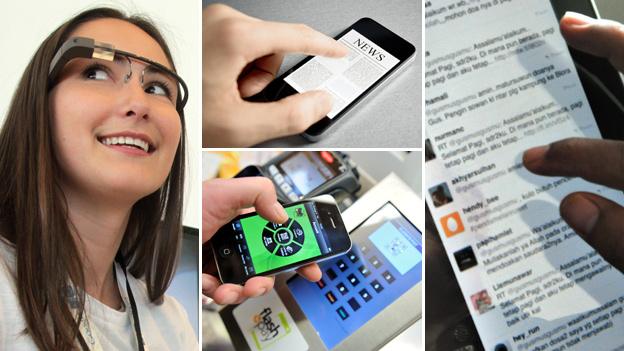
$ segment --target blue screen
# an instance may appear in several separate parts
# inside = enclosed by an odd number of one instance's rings
[[[420,231],[399,213],[389,202],[377,211],[351,234],[353,249],[346,254],[320,263],[324,278],[318,283],[312,283],[298,276],[291,278],[287,284],[293,296],[306,316],[315,328],[326,347],[331,349],[379,313],[412,287],[422,280],[422,236]]]
[[[422,261],[422,256],[416,245],[409,240],[409,234],[401,230],[402,228],[391,222],[386,222],[368,238],[383,255],[394,267],[402,276],[415,266]]]

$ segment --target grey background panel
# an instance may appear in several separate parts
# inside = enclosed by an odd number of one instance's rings
[[[414,60],[395,74],[386,82],[364,99],[326,133],[325,137],[316,143],[310,143],[299,136],[277,139],[257,145],[261,147],[322,147],[326,148],[365,147],[394,147],[398,148],[421,147],[421,47],[421,20],[422,2],[418,0],[396,0],[392,1],[356,0],[341,1],[335,0],[312,1],[298,0],[289,1],[279,0],[249,1],[245,0],[219,1],[251,16],[266,20],[296,23],[304,23],[321,32],[333,37],[364,16],[372,18],[413,44],[417,49]],[[288,69],[306,56],[300,55],[288,55],[284,61],[280,73]],[[203,0],[203,7],[216,1]]]
[[[617,0],[595,0],[599,12],[602,18],[614,20],[621,22],[624,22],[624,2]]]

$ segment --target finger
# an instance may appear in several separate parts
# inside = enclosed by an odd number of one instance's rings
[[[255,23],[253,30],[248,34],[249,43],[247,55],[248,62],[260,57],[275,53],[284,53],[293,52],[331,57],[340,57],[344,56],[348,53],[348,49],[343,45],[335,40],[303,24],[295,24],[263,21],[259,21]]]
[[[590,245],[600,253],[604,259],[621,271],[624,272],[624,221],[624,208],[616,203],[597,195],[586,193],[573,193],[565,198],[562,202],[560,208],[562,218]]]
[[[207,296],[211,297],[214,295],[215,291],[220,285],[220,284],[219,280],[215,277],[211,275],[206,274],[202,274],[202,292]]]
[[[223,284],[218,287],[214,292],[212,297],[214,301],[218,304],[223,305],[234,304],[239,302],[243,297],[243,287],[239,285],[233,284]]]
[[[251,207],[250,208],[246,208],[239,211],[239,215],[240,215],[256,212],[255,208]]]
[[[322,277],[322,273],[318,264],[314,263],[313,263],[301,267],[297,269],[297,272],[301,275],[308,280],[312,282],[316,282],[320,280]]]
[[[202,197],[202,238],[204,243],[221,227],[237,216],[239,210],[253,206],[262,217],[270,221],[278,223],[284,223],[288,217],[282,206],[278,201],[273,183],[265,177],[250,177],[246,178],[226,179],[216,179],[203,182]]]
[[[311,125],[327,115],[331,111],[333,102],[332,96],[323,91],[312,91],[304,93],[292,95],[276,102],[266,103],[257,103],[245,102],[246,110],[243,115],[253,117],[240,121],[241,127],[249,131],[246,141],[251,145],[274,138],[302,133]]]
[[[523,163],[528,170],[541,175],[554,176],[581,177],[591,182],[602,184],[614,188],[624,189],[624,143],[619,141],[578,138],[569,138],[548,145],[530,149],[523,154]]]
[[[274,284],[274,277],[263,277],[257,276],[259,277],[254,277],[245,282],[243,290],[243,295],[246,297],[256,297],[264,294],[273,288]]]
[[[561,20],[560,25],[562,33],[569,45],[579,50],[589,53],[593,55],[607,58],[618,70],[624,71],[624,26],[618,22],[607,20],[599,20],[580,14],[572,12],[568,12]]]
[[[275,77],[280,67],[283,60],[283,54],[274,54],[268,56],[262,57],[251,64],[249,70],[240,77],[238,83],[238,87],[240,94],[243,98],[255,95],[264,89]]]
[[[215,18],[232,17],[234,18],[238,17],[245,18],[249,18],[248,16],[224,4],[217,3],[215,4],[211,4],[205,7],[202,11],[202,15],[203,17],[202,22],[208,22],[208,20],[214,20]]]

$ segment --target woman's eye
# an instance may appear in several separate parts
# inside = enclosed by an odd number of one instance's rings
[[[95,67],[94,68],[90,68],[85,71],[84,74],[85,78],[95,80],[105,80],[109,78],[109,76],[105,69]]]
[[[149,94],[164,96],[170,97],[168,96],[170,95],[169,90],[165,85],[156,83],[152,83],[152,84],[146,87],[145,92]]]

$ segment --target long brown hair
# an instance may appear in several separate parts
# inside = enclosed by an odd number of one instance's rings
[[[49,94],[48,77],[49,65],[54,54],[78,25],[100,18],[112,18],[126,21],[140,28],[157,41],[173,66],[172,56],[164,39],[154,25],[144,17],[126,15],[117,10],[109,8],[97,8],[80,13],[56,29],[39,47],[24,72],[13,98],[0,134],[0,178],[4,184],[0,188],[0,235],[15,247],[17,293],[27,326],[26,331],[41,350],[71,350],[75,348],[79,330],[67,301],[68,281],[72,284],[78,294],[79,321],[84,316],[84,275],[78,247],[71,234],[67,211],[67,203],[59,184],[61,171],[53,149],[52,125],[48,99]],[[172,280],[180,250],[185,154],[185,129],[183,111],[178,111],[181,119],[182,133],[171,170],[164,184],[155,192],[141,199],[133,206],[119,253],[132,276],[145,279],[150,300],[161,304],[163,295]]]

